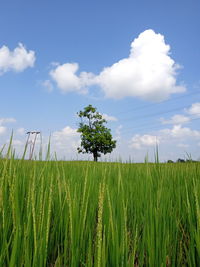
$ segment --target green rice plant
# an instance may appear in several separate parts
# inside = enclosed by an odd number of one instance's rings
[[[29,161],[24,158],[16,160],[11,142],[4,157],[0,159],[0,266],[113,266],[199,266],[200,260],[200,164],[193,162],[169,164],[159,163],[158,152],[155,159],[155,163],[146,162],[142,164],[131,163],[93,162],[83,162],[79,161],[67,162],[55,160],[50,160],[50,142],[47,156],[45,161]]]

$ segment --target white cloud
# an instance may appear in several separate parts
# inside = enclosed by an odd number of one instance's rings
[[[25,135],[25,129],[21,127],[22,128],[18,128],[16,132],[17,132],[17,134],[21,135]]]
[[[113,138],[116,139],[118,141],[120,141],[121,137],[121,129],[123,128],[122,125],[119,125],[116,129],[116,136]]]
[[[60,131],[55,131],[52,135],[52,143],[55,150],[56,151],[65,150],[66,152],[67,153],[72,152],[77,152],[77,150],[76,150],[80,142],[80,135],[77,131],[77,129],[74,129],[69,126],[67,126]]]
[[[186,123],[190,121],[190,118],[186,116],[177,114],[177,115],[172,116],[169,120],[164,120],[166,119],[162,118],[161,119],[162,124],[182,124]]]
[[[52,92],[53,90],[53,85],[50,80],[45,80],[42,84],[46,89],[48,92]]]
[[[12,139],[12,145],[15,146],[24,146],[24,142],[22,142],[22,141],[18,139],[14,139],[13,141]]]
[[[56,67],[60,65],[59,62],[51,62],[51,66]]]
[[[184,139],[189,137],[200,138],[200,131],[194,130],[191,129],[187,127],[183,127],[180,125],[174,125],[172,129],[165,129],[160,131],[161,134],[167,137],[172,138],[170,137],[177,138],[184,138]]]
[[[105,114],[102,114],[103,119],[105,119],[107,121],[117,121],[117,118],[116,117]]]
[[[161,143],[163,144],[166,143],[171,143],[175,142],[175,146],[185,148],[189,147],[189,142],[193,141],[195,139],[199,140],[200,138],[200,131],[194,130],[191,129],[187,127],[183,127],[180,125],[174,125],[172,128],[160,130],[154,135],[146,134],[142,135],[138,134],[134,135],[130,142],[130,147],[133,148],[140,149],[147,146],[154,146]],[[178,143],[177,144],[177,140],[182,142]],[[185,141],[186,142],[188,143],[186,145]]]
[[[139,97],[143,99],[155,101],[160,101],[168,98],[173,93],[185,92],[185,87],[176,85],[176,74],[178,66],[170,56],[169,57],[170,46],[165,44],[164,36],[157,34],[152,30],[147,30],[142,33],[132,43],[129,57],[121,60],[110,67],[105,68],[100,74],[98,78],[99,82],[107,97],[116,98],[122,98],[128,96]]]
[[[196,102],[198,103],[193,103],[191,107],[185,111],[191,115],[195,115],[199,117],[200,115],[200,102]]]
[[[50,72],[50,74],[51,78],[55,81],[59,89],[64,93],[72,92],[75,91],[81,93],[87,93],[87,87],[91,85],[91,84],[95,82],[93,80],[94,76],[92,73],[82,72],[78,76],[77,74],[78,68],[79,70],[79,65],[76,63],[65,63],[65,64],[57,66],[55,69]]]
[[[79,136],[79,132],[78,134],[77,129],[74,129],[69,126],[67,126],[60,131],[56,131],[53,133],[53,137],[57,140],[61,140],[59,139],[61,138],[65,137],[64,138],[68,137]]]
[[[188,147],[193,158],[199,158],[199,151],[196,146],[200,146],[200,131],[191,129],[187,127],[183,127],[180,125],[175,125],[169,129],[159,130],[152,133],[147,133],[142,135],[140,134],[135,134],[134,137],[122,145],[124,146],[119,148],[119,151],[125,154],[122,156],[126,157],[127,153],[131,155],[131,151],[135,153],[133,149],[138,149],[137,153],[133,156],[137,162],[139,157],[141,159],[146,155],[142,154],[147,150],[155,156],[155,147],[158,143],[159,151],[159,157],[161,161],[165,161],[169,159],[175,160],[183,157],[182,153],[185,151],[188,151]],[[151,157],[152,161],[155,158]],[[125,151],[122,150],[126,147]]]
[[[2,126],[0,126],[0,135],[5,133],[6,131],[6,127]]]
[[[12,118],[0,118],[0,125],[8,123],[15,123],[16,121],[16,119]]]
[[[11,52],[7,46],[2,46],[0,49],[0,74],[2,74],[8,71],[13,71],[20,72],[24,70],[29,67],[33,67],[36,58],[35,57],[35,52],[31,50],[29,51],[27,51],[23,44],[19,43],[17,47],[12,51]]]
[[[149,134],[142,135],[136,134],[136,136],[135,134],[131,140],[131,142],[130,147],[133,148],[139,149],[146,146],[154,146],[160,142],[158,137],[153,135],[147,135]]]
[[[176,147],[184,148],[188,148],[190,146],[188,144],[180,143],[176,145],[178,146]]]
[[[86,93],[89,86],[94,85],[99,85],[102,89],[106,97],[118,99],[126,97],[138,97],[142,99],[153,101],[161,101],[167,99],[171,94],[183,92],[187,89],[183,86],[177,85],[176,81],[177,69],[181,67],[170,57],[170,46],[165,43],[164,36],[160,34],[156,34],[152,29],[143,32],[132,42],[130,54],[127,58],[122,59],[109,67],[105,67],[100,73],[101,74],[95,76],[93,73],[81,72],[79,76],[77,73],[79,67],[78,63],[67,63],[58,66],[50,72],[50,76],[54,80],[61,91],[65,93],[74,91]]]

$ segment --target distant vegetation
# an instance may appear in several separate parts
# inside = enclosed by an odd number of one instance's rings
[[[185,159],[187,160],[183,159],[179,158],[179,160],[178,158],[176,162],[179,163],[191,163],[194,162],[192,163],[198,162],[198,161],[190,159]],[[168,160],[167,163],[176,163],[172,160]]]
[[[151,163],[136,164],[81,162],[31,161],[11,159],[0,159],[0,266],[99,266],[199,266],[200,256],[200,163],[171,164]]]

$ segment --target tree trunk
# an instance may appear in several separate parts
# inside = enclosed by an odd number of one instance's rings
[[[94,161],[97,162],[98,160],[98,156],[97,152],[94,152],[93,155]]]

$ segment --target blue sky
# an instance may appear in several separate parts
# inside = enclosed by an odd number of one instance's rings
[[[79,139],[76,130],[79,121],[75,114],[85,106],[92,103],[108,120],[108,125],[111,129],[114,137],[119,141],[116,150],[108,157],[115,159],[120,157],[125,160],[130,157],[136,161],[143,161],[147,151],[153,160],[156,141],[159,145],[161,160],[183,158],[188,152],[196,159],[200,158],[200,129],[199,125],[200,111],[200,39],[199,35],[200,21],[199,17],[200,1],[126,1],[62,1],[9,1],[1,2],[0,17],[0,95],[1,102],[0,115],[0,145],[5,144],[14,128],[14,144],[19,155],[26,140],[25,131],[30,130],[41,130],[45,141],[51,133],[52,139],[52,149],[56,151],[60,158],[72,159],[77,157],[76,149]]]

